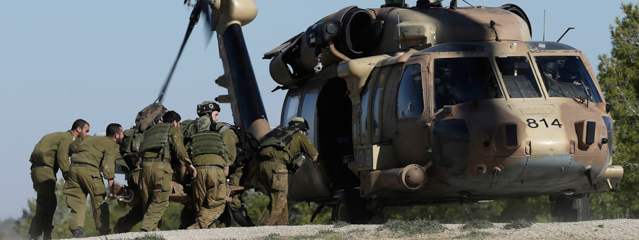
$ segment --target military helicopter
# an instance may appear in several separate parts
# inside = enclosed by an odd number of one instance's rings
[[[445,7],[440,0],[418,0],[412,8],[403,1],[389,0],[379,8],[346,7],[321,19],[263,56],[270,61],[271,78],[287,93],[282,108],[280,125],[284,125],[292,118],[302,116],[310,123],[309,137],[315,144],[335,186],[329,189],[318,170],[308,161],[290,180],[289,197],[290,201],[312,201],[324,206],[333,206],[333,219],[355,223],[365,223],[385,206],[417,205],[443,203],[469,203],[509,198],[549,195],[552,214],[561,221],[589,220],[588,194],[618,190],[624,168],[612,164],[613,132],[610,105],[606,103],[592,68],[582,52],[563,43],[532,41],[531,25],[524,11],[513,3],[497,7],[458,7],[455,0]],[[231,104],[235,124],[261,138],[270,131],[269,125],[240,26],[250,23],[258,13],[254,0],[198,0],[194,6],[189,30],[202,12],[216,34],[225,73],[215,82],[228,90],[228,95],[219,96],[216,101]]]

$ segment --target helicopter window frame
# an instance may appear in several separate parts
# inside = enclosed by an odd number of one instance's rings
[[[299,111],[299,115],[305,119],[306,119],[309,125],[309,130],[307,130],[307,136],[310,140],[314,142],[315,132],[315,127],[317,115],[317,103],[320,92],[320,87],[315,87],[305,91],[303,99],[299,102],[303,103],[300,106],[302,111]],[[308,114],[311,114],[309,118]]]
[[[538,78],[536,69],[533,63],[533,60],[528,53],[524,55],[519,54],[515,55],[507,54],[505,55],[500,55],[493,58],[496,69],[498,74],[501,79],[505,95],[508,100],[515,99],[541,99],[545,96]],[[503,59],[508,59],[511,58],[523,58],[527,64],[527,66],[519,67],[517,63],[511,74],[506,74],[507,78],[504,77],[504,68],[510,65],[502,65]],[[523,74],[520,76],[518,70],[522,69]],[[518,94],[522,96],[513,97],[514,94]],[[537,96],[529,96],[532,94]],[[529,84],[529,86],[525,85]]]
[[[367,142],[370,137],[368,127],[370,112],[370,103],[371,93],[370,88],[372,84],[372,74],[367,83],[363,87],[361,92],[360,111],[360,136],[362,140],[362,143]]]
[[[301,91],[289,91],[289,92],[286,97],[286,101],[284,103],[283,107],[284,111],[282,113],[280,126],[284,126],[288,124],[288,122],[299,115],[299,109],[302,96]],[[293,99],[294,101],[296,99],[295,104],[296,104],[294,108],[292,108],[291,104]],[[292,118],[291,116],[291,112],[288,111],[294,111]]]
[[[474,100],[505,99],[504,91],[497,77],[495,68],[490,56],[483,54],[476,54],[472,55],[449,55],[432,58],[432,69],[429,74],[430,80],[429,82],[431,90],[429,92],[432,97],[428,100],[432,101],[432,109],[433,113],[439,112],[446,106],[466,103]],[[459,68],[459,63],[474,64],[472,67],[467,67],[465,71],[452,71]],[[465,76],[468,80],[463,84],[459,84],[460,80],[459,76]],[[448,81],[443,77],[448,72]],[[475,96],[467,93],[478,92]],[[471,98],[460,93],[475,97]],[[452,93],[457,89],[457,94]],[[468,83],[476,83],[475,86]],[[480,64],[484,64],[483,68]]]
[[[601,93],[600,87],[593,72],[587,69],[586,65],[589,64],[588,60],[577,52],[567,53],[562,54],[560,53],[552,52],[552,55],[547,52],[539,52],[531,54],[531,58],[534,60],[536,71],[540,78],[546,95],[549,98],[579,98],[586,99],[591,102],[598,103],[604,102],[604,98]],[[558,66],[558,73],[560,77],[566,74],[562,69],[566,63],[566,58],[572,58],[577,60],[579,65],[578,73],[572,72],[574,74],[582,78],[578,81],[582,84],[572,83],[576,85],[571,88],[572,90],[576,87],[582,86],[583,90],[586,91],[590,90],[590,93],[586,92],[579,94],[569,92],[565,94],[560,93],[559,91],[566,90],[566,86],[572,86],[572,84],[568,84],[564,81],[560,81],[557,83],[565,87],[559,88],[550,88],[548,85],[548,79],[544,74],[544,67],[539,64],[543,64],[539,60],[547,61],[550,58],[564,58],[563,60],[558,59],[554,60],[562,64]],[[554,85],[555,87],[560,85]]]
[[[422,64],[418,62],[414,63],[406,64],[402,71],[400,75],[400,79],[397,90],[396,105],[395,114],[396,119],[414,118],[422,116],[426,110],[426,105],[424,95],[424,78],[422,68]],[[404,103],[400,102],[400,100],[405,101],[408,105],[406,106],[411,114],[407,115],[401,110],[404,108],[399,106]],[[413,83],[411,88],[411,84],[404,85],[406,79],[410,79]],[[418,105],[416,110],[412,104],[411,106],[412,101],[417,101],[414,103],[419,103],[421,106]],[[415,91],[417,87],[416,84],[419,83],[419,87],[421,91]],[[410,71],[410,78],[404,78],[408,75],[404,75]],[[412,93],[413,96],[406,96],[409,94],[403,94],[406,93]],[[409,97],[404,100],[400,99],[404,97]],[[415,80],[417,76],[419,76],[419,80]],[[421,111],[414,111],[419,109],[421,107]],[[414,74],[418,72],[420,74]],[[412,89],[414,91],[409,91]]]

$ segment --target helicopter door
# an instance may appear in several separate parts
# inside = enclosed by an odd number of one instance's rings
[[[416,63],[406,63],[396,88],[396,112],[395,137],[394,144],[397,157],[398,166],[403,166],[414,163],[422,165],[427,164],[427,151],[430,147],[429,136],[428,118],[425,114],[426,107],[424,93],[428,86],[424,83],[423,74],[426,64]]]
[[[285,104],[283,121],[282,125],[286,125],[291,119],[297,116],[303,117],[309,123],[309,128],[307,132],[307,136],[320,151],[320,157],[325,163],[331,159],[326,159],[318,144],[317,129],[317,107],[318,97],[320,90],[319,86],[310,86],[307,90],[303,89],[289,95]],[[325,184],[322,176],[318,168],[314,165],[312,161],[306,160],[298,171],[289,178],[289,198],[293,200],[310,199],[323,199],[330,197],[330,191]]]

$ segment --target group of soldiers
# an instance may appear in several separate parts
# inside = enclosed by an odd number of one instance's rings
[[[159,231],[162,217],[171,197],[177,197],[175,201],[185,203],[181,215],[180,229],[195,229],[216,228],[216,219],[221,226],[231,226],[231,220],[242,226],[253,226],[240,197],[240,192],[253,187],[250,180],[255,174],[271,199],[259,225],[286,225],[288,221],[288,176],[295,164],[299,164],[299,159],[310,158],[327,178],[318,159],[319,152],[307,137],[308,123],[301,117],[293,118],[287,126],[277,128],[267,134],[250,155],[252,164],[240,159],[238,153],[245,150],[234,126],[218,121],[219,105],[211,100],[197,105],[198,119],[181,122],[181,117],[176,111],[169,111],[160,104],[161,110],[142,131],[138,126],[125,131],[119,123],[108,124],[105,137],[89,135],[90,125],[84,119],[75,120],[70,131],[52,133],[44,136],[35,146],[30,159],[33,185],[37,195],[36,213],[28,230],[32,240],[42,235],[44,239],[51,239],[52,221],[57,203],[55,192],[58,168],[66,181],[63,192],[71,214],[69,229],[75,237],[83,237],[87,195],[89,195],[96,228],[102,236],[110,233],[108,201],[116,198],[120,206],[130,205],[129,209],[118,221],[113,230],[117,233],[128,232],[139,222],[141,231]],[[124,166],[128,187],[115,182],[116,160]],[[151,110],[138,114],[137,125],[140,118]],[[103,179],[107,179],[109,192],[105,188]],[[153,104],[148,107],[158,107]]]

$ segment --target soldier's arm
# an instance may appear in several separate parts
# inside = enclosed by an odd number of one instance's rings
[[[112,146],[105,150],[105,151],[101,164],[102,170],[104,177],[104,179],[109,180],[110,180],[114,179],[115,175],[115,160],[118,158],[119,154],[119,150],[117,144],[114,143],[113,146]]]
[[[181,131],[177,128],[172,128],[170,131],[173,142],[173,149],[175,152],[182,165],[189,169],[194,179],[197,175],[195,167],[193,166],[183,142],[183,135]],[[184,174],[180,175],[180,179],[184,179]]]
[[[326,182],[329,186],[329,187],[333,187],[333,183],[330,177],[329,177],[325,168],[321,163],[318,158],[319,154],[313,143],[305,135],[301,134],[300,135],[300,145],[302,149],[302,151],[306,152],[312,159],[314,164],[317,166]]]
[[[72,154],[77,148],[84,139],[88,137],[89,136],[87,136],[78,138],[74,141],[72,139],[72,143],[69,144],[67,150],[68,148],[68,155],[71,156]]]
[[[69,169],[70,164],[69,159],[70,156],[72,152],[70,150],[70,144],[71,146],[73,141],[72,137],[68,137],[70,138],[64,138],[60,143],[56,152],[56,157],[57,165],[60,169],[62,173],[64,179],[67,180],[67,176]]]
[[[313,160],[317,165],[318,154],[319,156],[319,154],[313,143],[311,142],[309,138],[304,135],[300,133],[299,135],[298,133],[301,149],[302,147],[302,151],[309,155]]]
[[[229,151],[227,163],[227,165],[233,165],[236,158],[237,152],[236,147],[236,143],[238,140],[238,138],[234,131],[230,129],[228,129],[222,133],[222,139],[224,143]]]

